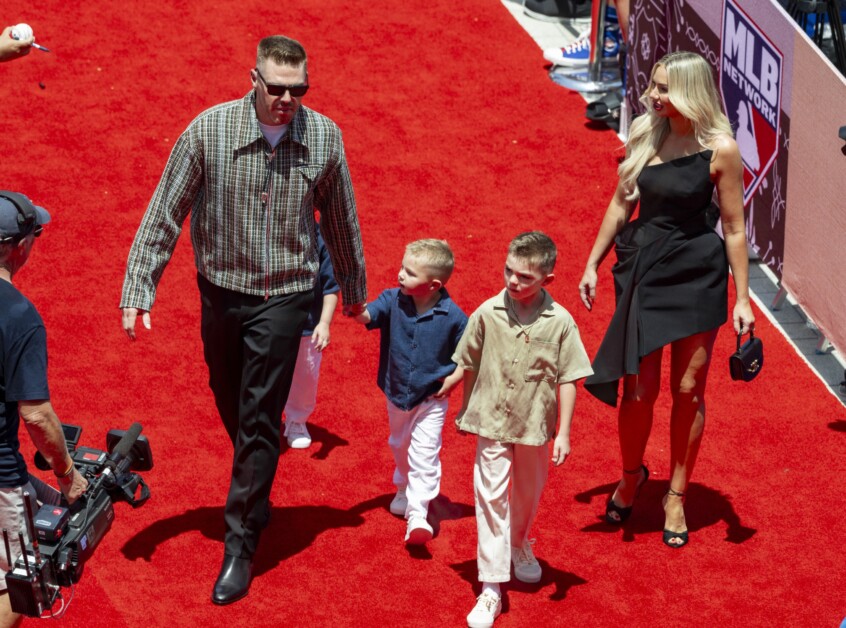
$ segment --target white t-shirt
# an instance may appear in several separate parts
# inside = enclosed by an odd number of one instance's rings
[[[289,125],[269,125],[259,122],[259,125],[263,135],[270,145],[271,147],[275,148],[287,132]]]

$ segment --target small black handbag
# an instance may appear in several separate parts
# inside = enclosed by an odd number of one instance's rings
[[[754,332],[750,331],[750,339],[741,345],[742,334],[737,334],[737,351],[729,357],[730,376],[734,380],[751,381],[759,374],[762,368],[764,360],[763,351],[763,344],[760,338],[754,337]]]

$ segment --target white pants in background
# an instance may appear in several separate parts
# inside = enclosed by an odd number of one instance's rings
[[[297,423],[305,423],[315,408],[319,375],[322,358],[322,352],[318,352],[313,345],[311,336],[303,336],[300,341],[299,351],[295,367],[291,388],[284,411],[286,422]]]
[[[520,548],[528,539],[529,532],[536,515],[541,495],[547,479],[549,460],[549,449],[547,445],[536,446],[505,443],[478,436],[474,475],[474,487],[478,536],[478,578],[480,582],[506,582],[510,580],[511,548]]]
[[[396,466],[392,482],[399,488],[405,486],[408,503],[405,515],[407,520],[413,513],[426,517],[430,501],[439,494],[441,474],[441,465],[439,454],[442,444],[442,432],[448,405],[447,400],[430,397],[406,412],[388,401],[387,406],[390,429],[389,445],[392,451]]]

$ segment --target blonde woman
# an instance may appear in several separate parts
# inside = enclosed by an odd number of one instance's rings
[[[596,298],[597,269],[614,244],[618,260],[613,269],[617,307],[593,364],[595,374],[586,380],[586,389],[608,405],[617,406],[618,380],[624,380],[618,420],[623,476],[608,500],[605,517],[610,524],[622,524],[630,515],[637,492],[649,476],[643,457],[653,420],[653,407],[659,392],[663,347],[669,344],[672,405],[670,424],[671,440],[669,489],[663,500],[665,515],[663,542],[677,549],[689,542],[683,502],[699,449],[705,421],[705,384],[717,330],[727,319],[727,272],[730,266],[737,295],[732,317],[736,333],[747,333],[755,325],[748,292],[748,261],[742,195],[742,167],[739,149],[721,106],[709,63],[697,54],[677,51],[662,58],[653,69],[649,87],[640,100],[648,111],[632,122],[625,160],[618,166],[619,183],[603,219],[579,285],[580,297],[590,311]],[[718,195],[724,242],[710,225],[706,214],[715,188]],[[630,221],[636,205],[640,205],[637,218]]]

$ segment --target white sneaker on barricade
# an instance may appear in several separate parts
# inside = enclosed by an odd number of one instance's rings
[[[588,67],[591,45],[591,34],[589,29],[581,34],[579,38],[572,43],[562,48],[546,48],[543,53],[544,59],[556,66],[571,67]],[[605,44],[602,59],[602,64],[612,64],[617,62],[620,50],[621,38],[619,26],[609,25],[605,32]]]

